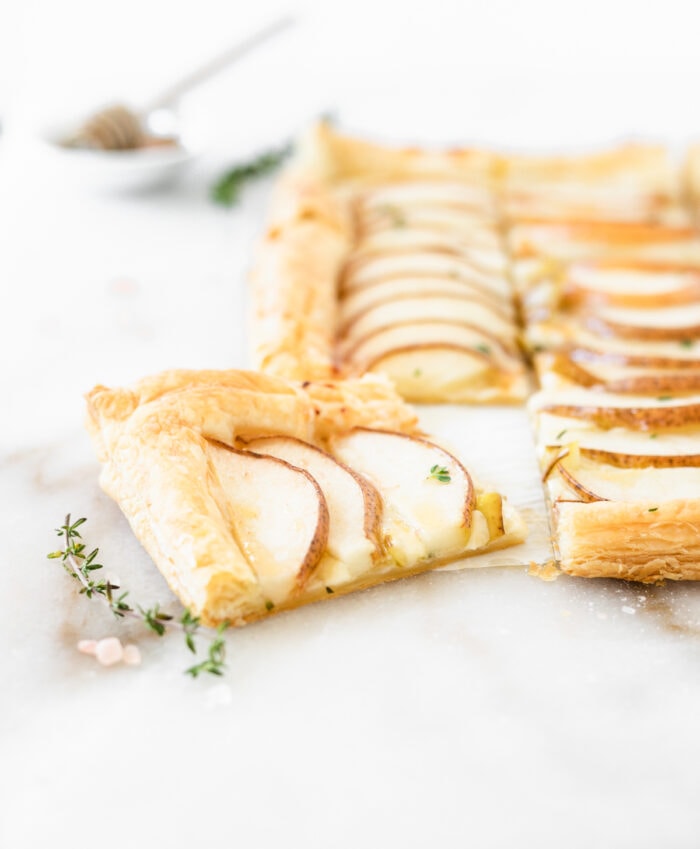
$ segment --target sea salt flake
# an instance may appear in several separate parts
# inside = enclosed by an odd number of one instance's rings
[[[636,611],[633,607],[627,606],[623,606],[621,609],[623,613],[633,615],[637,612]]]
[[[123,657],[123,648],[119,639],[115,637],[109,637],[98,641],[96,648],[95,655],[97,659],[102,665],[109,666],[113,665],[121,661]]]
[[[87,639],[83,639],[78,642],[77,647],[78,651],[85,654],[94,656],[96,654],[97,642],[96,640]]]
[[[123,660],[125,664],[132,666],[140,665],[142,659],[140,649],[134,644],[127,644],[123,650]]]

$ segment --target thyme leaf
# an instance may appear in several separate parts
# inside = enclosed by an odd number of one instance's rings
[[[436,464],[431,467],[428,479],[434,479],[442,483],[451,483],[451,476],[448,468],[444,466],[440,466]]]
[[[267,151],[246,162],[234,166],[220,177],[211,188],[211,199],[216,203],[228,207],[232,207],[238,202],[242,189],[246,183],[275,171],[289,155],[292,149],[289,143],[281,147]]]

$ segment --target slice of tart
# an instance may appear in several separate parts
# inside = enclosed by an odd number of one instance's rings
[[[525,523],[501,494],[484,489],[455,456],[419,432],[414,412],[402,402],[386,380],[370,377],[352,381],[296,383],[251,372],[171,372],[152,377],[127,390],[96,387],[88,396],[88,426],[103,466],[101,485],[119,503],[134,530],[181,601],[210,624],[228,621],[237,626],[271,613],[424,571],[475,554],[523,542],[526,534]]]

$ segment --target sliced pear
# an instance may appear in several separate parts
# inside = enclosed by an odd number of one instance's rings
[[[493,195],[487,187],[442,181],[435,182],[425,181],[412,181],[400,183],[392,183],[375,188],[365,194],[361,200],[361,210],[366,211],[387,205],[412,206],[436,206],[453,208],[462,211],[477,211],[481,214],[493,207]]]
[[[700,275],[695,271],[664,269],[630,264],[592,263],[575,263],[568,270],[566,284],[567,295],[576,299],[592,300],[624,307],[664,307],[674,303],[689,303],[700,299]]]
[[[677,429],[644,431],[617,427],[606,430],[599,429],[592,420],[568,418],[541,412],[537,415],[537,438],[541,451],[576,444],[581,452],[587,449],[596,450],[622,455],[680,457],[697,454],[700,437],[700,426],[690,425]]]
[[[692,304],[676,305],[663,308],[646,309],[613,307],[605,307],[597,310],[595,314],[586,315],[585,320],[592,329],[617,336],[646,340],[666,341],[671,340],[690,340],[700,336],[700,303],[696,302]]]
[[[665,468],[700,467],[700,454],[692,454],[680,455],[638,454],[622,453],[578,446],[581,456],[600,464],[615,466],[621,468]]]
[[[627,396],[620,394],[599,394],[594,390],[579,389],[556,392],[542,391],[533,396],[530,402],[531,409],[536,412],[567,418],[588,420],[603,428],[624,427],[633,430],[650,431],[667,428],[677,428],[700,423],[700,399],[697,395],[680,398],[665,395],[654,398],[642,396]]]
[[[565,354],[577,362],[592,364],[594,363],[642,368],[685,370],[700,370],[700,346],[692,340],[682,340],[678,342],[650,342],[640,343],[633,340],[623,340],[611,338],[605,339],[580,329],[571,340]]]
[[[329,526],[329,513],[325,498],[318,484],[310,474],[281,460],[241,451],[208,441],[207,452],[219,486],[219,499],[225,514],[229,517],[236,539],[258,578],[262,592],[272,604],[280,604],[303,588],[319,562],[326,548]]]
[[[509,403],[526,397],[531,388],[524,367],[509,369],[501,368],[496,360],[481,352],[443,343],[414,344],[388,352],[367,364],[364,370],[388,376],[401,396],[415,403],[444,403],[445,398],[449,398],[451,403],[488,402],[493,403],[500,402]]]
[[[442,297],[408,297],[381,303],[369,308],[346,327],[341,347],[348,342],[361,339],[374,331],[395,325],[416,322],[448,320],[453,323],[460,323],[481,329],[499,338],[512,341],[515,336],[515,326],[511,319],[500,314],[490,306],[480,301],[468,298],[440,296]]]
[[[354,269],[369,261],[384,257],[402,256],[408,253],[423,252],[444,254],[461,258],[483,272],[490,273],[504,274],[507,268],[507,261],[500,242],[500,237],[496,237],[489,231],[482,235],[475,229],[468,235],[452,234],[426,229],[412,229],[406,226],[395,226],[395,228],[361,240],[348,261],[348,267]]]
[[[588,419],[603,428],[623,427],[632,429],[649,431],[657,429],[681,427],[687,425],[700,423],[700,404],[651,407],[638,406],[630,407],[584,406],[553,404],[542,408],[542,410],[559,416]]]
[[[346,324],[369,307],[398,297],[415,296],[439,296],[472,297],[494,305],[509,316],[513,316],[514,308],[511,302],[503,299],[503,297],[471,281],[458,279],[421,277],[398,277],[378,281],[373,284],[359,288],[347,294],[340,302],[340,324]]]
[[[696,343],[692,339],[658,340],[637,340],[633,338],[617,337],[605,331],[605,336],[560,314],[554,322],[543,322],[528,328],[527,341],[531,347],[566,349],[568,354],[579,362],[603,362],[664,368],[700,368],[700,342]]]
[[[360,428],[332,439],[331,449],[340,459],[375,485],[381,494],[390,523],[388,530],[393,542],[390,552],[399,563],[412,561],[414,554],[403,551],[405,529],[409,528],[422,544],[422,557],[442,559],[463,552],[469,541],[475,502],[474,489],[468,472],[454,456],[426,440],[398,433]]]
[[[442,344],[419,346],[414,345],[388,353],[367,364],[366,371],[384,374],[390,378],[400,395],[407,400],[417,403],[440,403],[448,396],[453,403],[474,400],[479,389],[496,395],[498,388],[498,374],[494,375],[494,366],[488,357],[476,351],[468,351]]]
[[[501,243],[500,235],[491,221],[486,220],[477,213],[466,213],[439,206],[415,206],[411,207],[388,204],[377,207],[361,216],[360,221],[361,242],[362,248],[379,248],[409,241],[419,244],[430,244],[436,240],[442,241],[440,237],[466,245],[495,249],[500,249]]]
[[[327,453],[303,441],[290,437],[265,437],[248,442],[247,449],[256,453],[276,457],[309,473],[319,485],[325,497],[329,510],[328,552],[347,567],[351,578],[370,570],[381,549],[381,526],[382,506],[380,494],[368,481]]]
[[[566,488],[585,501],[605,500],[631,502],[653,502],[653,506],[676,499],[695,499],[700,497],[700,467],[621,467],[599,463],[581,454],[576,462],[569,462],[567,458],[562,459],[557,466],[558,478]],[[550,476],[549,485],[554,495],[558,495],[556,481]]]
[[[700,372],[687,372],[679,374],[659,373],[643,375],[620,379],[606,383],[603,388],[608,392],[617,393],[625,393],[645,395],[659,395],[659,393],[691,393],[700,391]]]
[[[365,370],[389,354],[398,351],[444,348],[463,351],[469,354],[477,353],[479,361],[483,362],[485,358],[500,368],[516,371],[522,371],[522,364],[511,349],[505,348],[502,341],[481,329],[447,321],[425,322],[399,324],[378,330],[370,334],[341,350],[343,357]],[[414,367],[421,369],[420,362]]]
[[[700,371],[696,372],[688,370],[677,374],[669,370],[645,371],[640,369],[600,366],[596,369],[584,368],[569,356],[562,354],[544,354],[536,358],[537,367],[543,387],[547,387],[549,373],[555,374],[574,384],[616,394],[658,395],[665,393],[688,393],[700,391]]]
[[[628,187],[621,191],[607,187],[603,189],[579,183],[575,185],[568,184],[564,187],[552,185],[540,187],[534,192],[511,192],[507,194],[504,205],[508,218],[519,218],[545,217],[549,219],[600,219],[608,221],[634,221],[643,223],[659,219],[660,214],[667,214],[665,209],[657,194],[642,191],[632,190]]]
[[[577,385],[588,388],[599,387],[605,383],[593,373],[580,365],[574,360],[564,354],[558,353],[551,354],[547,353],[536,356],[535,361],[538,373],[546,389],[546,374],[550,372],[554,373]]]
[[[343,277],[342,291],[346,292],[377,281],[391,278],[411,276],[445,277],[449,279],[459,279],[472,280],[508,299],[511,297],[510,284],[501,271],[497,273],[486,271],[464,256],[453,251],[429,251],[414,249],[399,253],[353,257],[346,267]]]
[[[509,233],[509,244],[512,255],[517,258],[547,257],[570,261],[602,257],[609,258],[643,260],[662,262],[666,261],[697,267],[700,263],[700,244],[691,228],[643,224],[632,222],[546,222],[517,224]]]

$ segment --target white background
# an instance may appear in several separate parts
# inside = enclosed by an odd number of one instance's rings
[[[693,587],[641,590],[622,585],[564,580],[544,585],[515,570],[431,576],[271,621],[231,638],[232,670],[225,690],[184,680],[180,648],[146,642],[140,670],[98,670],[73,650],[78,636],[99,636],[104,624],[42,560],[63,510],[85,511],[107,560],[134,582],[145,561],[115,508],[96,488],[97,467],[80,427],[81,394],[97,382],[118,385],[167,366],[240,366],[246,362],[242,326],[243,284],[252,242],[261,228],[267,185],[253,187],[236,211],[217,210],[206,197],[211,178],[230,162],[287,139],[321,111],[337,111],[341,126],[380,138],[437,143],[488,143],[511,148],[586,147],[633,135],[679,143],[700,134],[700,13],[696,2],[361,2],[66,1],[5,3],[0,6],[0,288],[0,388],[4,551],[0,718],[0,847],[7,849],[41,846],[195,845],[321,847],[584,847],[691,849],[699,845],[698,760],[700,598]],[[70,187],[34,156],[32,129],[57,115],[74,114],[119,97],[136,103],[281,11],[298,13],[299,27],[183,104],[188,127],[206,145],[206,156],[177,187],[137,197],[104,197]],[[143,589],[162,599],[165,591],[157,576],[148,576]]]

